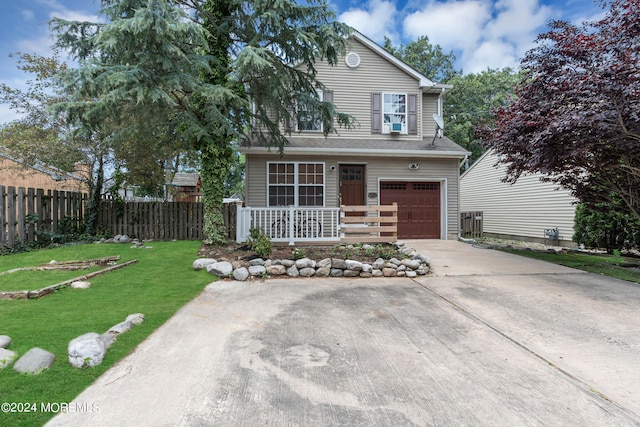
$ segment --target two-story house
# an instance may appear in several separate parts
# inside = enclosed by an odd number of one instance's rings
[[[319,121],[299,116],[282,157],[274,150],[254,145],[242,147],[241,151],[246,157],[245,205],[254,208],[287,206],[335,208],[341,205],[381,205],[398,204],[398,239],[442,239],[455,238],[459,231],[459,166],[469,153],[442,134],[442,117],[443,95],[453,86],[433,82],[356,31],[351,38],[344,58],[335,67],[324,63],[317,63],[318,78],[328,89],[321,95],[325,101],[332,101],[338,109],[355,117],[357,122],[354,129],[341,129],[325,138]]]

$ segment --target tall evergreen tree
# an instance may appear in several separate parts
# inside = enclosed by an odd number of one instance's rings
[[[80,68],[66,72],[63,80],[75,98],[59,107],[78,121],[80,127],[98,127],[105,117],[117,123],[111,134],[112,144],[123,144],[133,128],[149,138],[138,137],[137,143],[145,144],[163,129],[175,130],[174,137],[191,143],[201,154],[203,191],[205,200],[205,242],[224,243],[224,226],[221,215],[223,184],[234,158],[233,142],[246,138],[283,150],[287,136],[281,132],[281,122],[290,119],[299,99],[303,99],[322,111],[326,133],[334,129],[334,123],[348,125],[352,118],[338,112],[331,104],[322,102],[314,95],[322,85],[317,79],[314,64],[320,59],[334,64],[344,47],[349,28],[333,21],[334,15],[323,0],[311,0],[303,4],[288,0],[239,1],[235,0],[180,0],[180,4],[171,0],[102,0],[102,14],[108,19],[105,24],[85,23],[54,20],[54,28],[58,34],[58,45],[70,50],[80,61]]]

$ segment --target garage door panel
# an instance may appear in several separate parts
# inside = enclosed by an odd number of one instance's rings
[[[440,184],[431,182],[382,182],[380,194],[381,204],[390,204],[394,202],[398,203],[398,238],[440,238]]]

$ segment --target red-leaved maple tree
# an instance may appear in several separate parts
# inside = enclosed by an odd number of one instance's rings
[[[603,19],[578,26],[562,21],[551,21],[549,31],[539,36],[537,40],[538,45],[527,53],[521,64],[524,73],[512,103],[496,111],[496,127],[477,129],[485,145],[495,151],[503,163],[507,164],[506,182],[515,182],[521,174],[541,172],[551,180],[570,190],[580,201],[593,206],[599,203],[614,202],[628,213],[640,219],[640,0],[616,0],[602,3],[608,9]]]

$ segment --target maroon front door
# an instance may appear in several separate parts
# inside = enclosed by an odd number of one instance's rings
[[[345,165],[339,165],[340,176],[339,180],[340,190],[340,205],[350,206],[365,205],[365,165]],[[359,216],[363,214],[355,212],[356,213],[349,213],[348,216]]]

